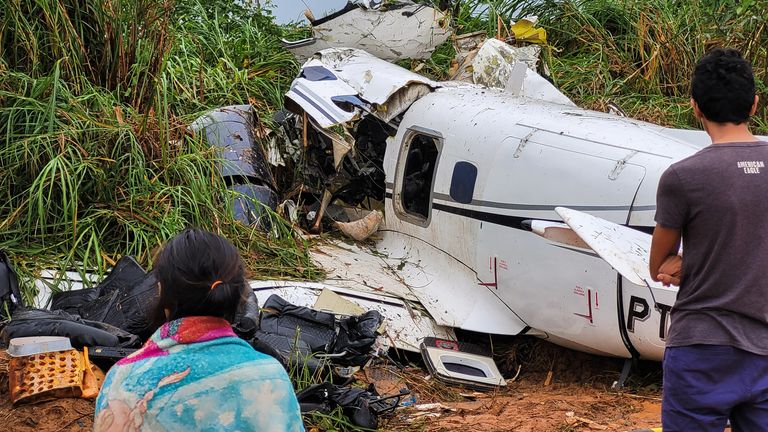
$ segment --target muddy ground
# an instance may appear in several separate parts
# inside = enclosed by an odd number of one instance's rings
[[[511,431],[628,431],[660,426],[660,365],[656,363],[640,364],[623,392],[610,391],[610,386],[618,377],[623,362],[574,352],[541,341],[523,340],[496,351],[497,362],[509,381],[505,390],[489,393],[478,393],[471,390],[443,385],[430,377],[415,364],[403,369],[387,366],[373,366],[359,375],[360,380],[373,382],[381,393],[395,393],[402,388],[409,388],[413,395],[412,406],[398,410],[393,417],[382,422],[381,429],[389,431],[480,431],[484,432]],[[62,432],[92,430],[93,402],[77,399],[62,399],[30,405],[12,406],[8,396],[8,384],[4,373],[3,352],[0,356],[0,423],[2,430],[15,431]]]

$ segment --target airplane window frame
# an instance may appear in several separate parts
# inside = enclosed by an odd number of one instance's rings
[[[443,147],[443,137],[441,133],[430,129],[416,126],[410,126],[402,138],[404,143],[401,147],[398,157],[396,174],[396,183],[393,196],[393,205],[395,212],[399,219],[424,228],[430,226],[434,200],[435,190],[435,181],[441,158]],[[429,199],[427,205],[426,218],[419,213],[415,213],[407,210],[403,204],[403,193],[405,170],[407,164],[410,151],[415,138],[420,136],[423,136],[430,139],[434,143],[437,153],[430,183]]]

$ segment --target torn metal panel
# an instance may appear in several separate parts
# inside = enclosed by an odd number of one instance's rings
[[[276,294],[293,304],[298,306],[313,307],[317,302],[324,290],[330,290],[364,310],[376,310],[384,317],[385,339],[393,347],[413,352],[419,352],[419,345],[424,338],[432,336],[452,340],[457,339],[452,329],[438,325],[425,313],[409,302],[394,297],[335,286],[336,282],[323,283],[280,281],[252,281],[250,284],[260,302],[264,303],[270,295]]]
[[[328,48],[351,47],[362,49],[384,60],[395,61],[406,59],[428,59],[436,47],[446,41],[452,32],[448,17],[442,12],[430,7],[409,2],[389,2],[380,8],[374,9],[363,8],[353,5],[328,17],[312,22],[312,37],[304,40],[292,41],[282,40],[283,44],[300,62],[310,58],[314,53]]]
[[[370,111],[386,123],[403,112],[415,101],[428,93],[439,85],[434,81],[378,58],[362,50],[347,48],[323,50],[303,66],[301,75],[295,80],[286,96],[296,103],[324,128],[354,120],[362,111]],[[315,73],[318,67],[330,73],[333,78]]]
[[[456,52],[456,57],[452,63],[449,72],[452,80],[473,83],[472,70],[472,63],[482,45],[487,39],[487,35],[485,31],[480,31],[456,36],[454,40],[454,48]]]
[[[542,237],[554,242],[583,249],[591,250],[590,246],[566,224],[554,222],[537,220],[529,221],[529,226],[532,232]]]
[[[390,267],[394,274],[429,313],[438,324],[473,331],[499,334],[516,335],[525,330],[527,325],[508,307],[498,297],[499,293],[498,289],[486,285],[479,279],[477,274],[460,261],[425,241],[406,234],[402,234],[394,231],[384,231],[382,240],[377,243],[377,253]],[[446,235],[452,242],[456,240],[456,235]]]
[[[251,177],[267,185],[274,185],[272,175],[267,165],[266,156],[261,148],[256,142],[254,130],[259,126],[258,116],[251,105],[237,105],[224,107],[213,110],[198,118],[190,125],[190,129],[196,133],[204,132],[207,141],[210,145],[221,149],[221,164],[218,169],[224,178],[236,176]]]
[[[497,88],[508,89],[515,95],[565,105],[576,105],[548,81],[535,72],[541,47],[534,45],[519,47],[513,47],[496,39],[489,39],[482,46],[472,62],[472,69],[473,79],[475,83]],[[521,63],[527,66],[524,68],[515,66]]]
[[[334,164],[334,168],[338,170],[345,156],[349,153],[354,150],[355,140],[353,136],[345,129],[343,131],[343,135],[328,129],[324,129],[315,123],[313,119],[309,119],[317,132],[325,136],[331,141],[332,145]]]
[[[363,245],[355,244],[348,244],[338,241],[321,245],[312,249],[311,254],[313,261],[327,272],[326,283],[339,287],[376,295],[384,295],[398,298],[418,303],[418,298],[412,293],[409,287],[397,272],[400,261],[392,260]]]
[[[347,97],[357,95],[357,91],[341,80],[332,72],[328,71],[332,78],[323,77],[319,79],[317,74],[306,74],[304,70],[314,70],[319,67],[325,69],[323,63],[316,59],[312,59],[306,63],[302,69],[302,74],[294,80],[286,96],[297,104],[323,128],[327,128],[339,124],[347,123],[359,116],[361,107],[349,106]]]
[[[423,76],[386,61],[360,49],[342,48],[338,49],[329,49],[318,53],[316,57],[322,64],[334,71],[336,75],[356,90],[360,98],[370,103],[381,105],[387,103],[392,96],[402,88],[417,83],[423,84],[433,88],[438,87],[437,83]]]

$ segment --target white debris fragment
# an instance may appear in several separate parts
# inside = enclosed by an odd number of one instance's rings
[[[402,1],[397,7],[383,6],[380,1],[364,0],[361,5],[329,19],[322,18],[312,23],[312,37],[304,40],[292,41],[283,40],[283,44],[300,62],[310,58],[313,54],[326,48],[341,47],[350,47],[362,49],[384,60],[395,61],[406,59],[426,59],[430,57],[435,48],[447,40],[452,31],[448,17],[442,12],[431,7]]]
[[[337,222],[336,225],[342,233],[358,241],[363,241],[369,237],[377,231],[383,220],[384,216],[382,212],[378,210],[374,210],[361,219],[354,221],[345,223],[343,222]]]

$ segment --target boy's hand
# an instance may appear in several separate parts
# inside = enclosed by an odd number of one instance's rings
[[[664,260],[659,269],[659,273],[656,278],[665,286],[669,286],[672,285],[679,286],[682,273],[682,257],[679,255],[670,255]]]

